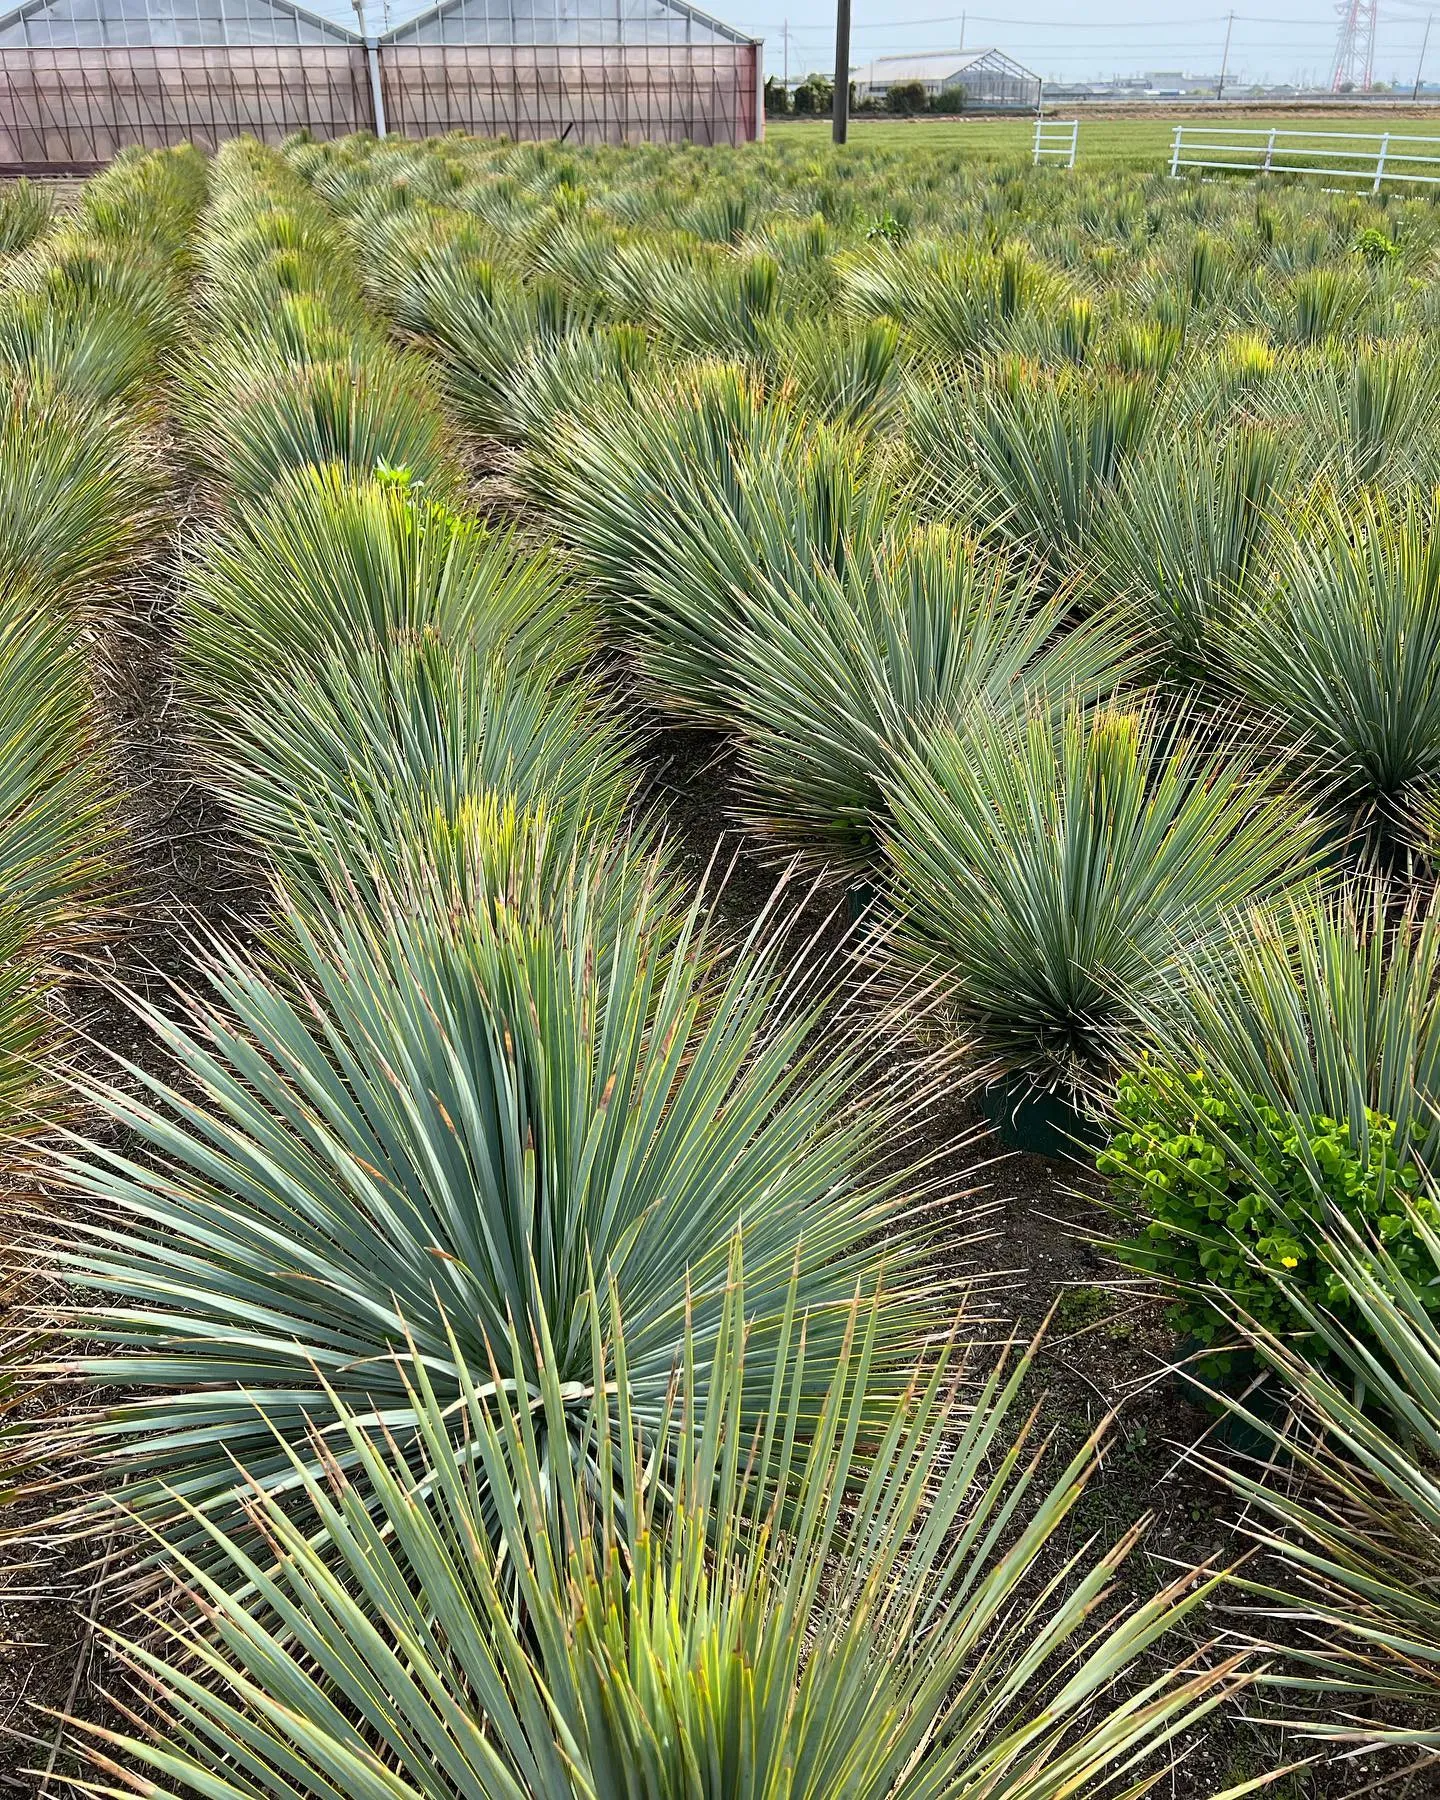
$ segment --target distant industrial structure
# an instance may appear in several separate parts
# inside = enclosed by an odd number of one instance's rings
[[[853,71],[852,84],[857,103],[881,99],[894,87],[919,83],[931,98],[954,92],[968,110],[1034,110],[1041,96],[1041,77],[995,48],[881,56]]]
[[[1084,80],[1046,80],[1044,92],[1047,103],[1059,104],[1065,101],[1152,101],[1213,94],[1217,81],[1216,74],[1170,69]],[[1295,89],[1284,89],[1285,94],[1293,93]]]
[[[1344,0],[1336,9],[1341,17],[1331,81],[1332,92],[1339,93],[1355,90],[1370,91],[1374,81],[1374,63],[1378,0]]]

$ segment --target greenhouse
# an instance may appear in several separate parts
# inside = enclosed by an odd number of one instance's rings
[[[0,14],[0,168],[9,173],[88,170],[129,146],[158,148],[189,141],[208,148],[245,132],[274,143],[302,130],[321,140],[360,130],[416,136],[461,131],[520,139],[621,142],[659,139],[713,144],[748,141],[759,131],[760,43],[678,0],[452,0],[399,15],[386,3],[379,18],[335,0],[310,9],[279,0],[29,0]]]
[[[878,57],[854,72],[853,85],[857,101],[883,100],[893,86],[918,83],[930,99],[949,94],[961,97],[965,108],[988,111],[1033,109],[1040,103],[1042,84],[1039,76],[996,48],[965,50]]]

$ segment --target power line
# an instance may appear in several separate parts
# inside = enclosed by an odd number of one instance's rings
[[[1026,19],[964,13],[956,15],[852,23],[852,31],[890,31],[949,24],[993,23],[1011,28],[1060,32],[1088,31],[1111,32],[1128,36],[1140,31],[1152,31],[1176,35],[1177,29],[1173,22],[1155,21]],[[1290,31],[1303,30],[1316,24],[1313,20],[1237,14],[1193,15],[1180,30],[1197,29],[1206,24],[1223,25],[1233,16],[1235,24],[1283,27]],[[823,27],[791,27],[791,35],[827,35]],[[1423,25],[1423,17],[1418,12],[1414,17],[1399,22]],[[1409,0],[1410,4],[1423,5],[1425,0]],[[1391,0],[1392,5],[1404,0]]]

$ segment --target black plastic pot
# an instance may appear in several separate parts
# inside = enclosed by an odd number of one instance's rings
[[[866,881],[859,881],[849,887],[846,895],[848,916],[851,923],[858,923],[868,912],[875,900],[877,890],[873,883]]]
[[[1176,1366],[1171,1377],[1179,1396],[1213,1416],[1208,1440],[1248,1458],[1263,1457],[1273,1448],[1273,1439],[1226,1404],[1229,1400],[1242,1405],[1256,1420],[1282,1425],[1287,1405],[1279,1383],[1273,1378],[1256,1380],[1263,1372],[1258,1358],[1244,1347],[1210,1351],[1197,1338],[1187,1337],[1175,1349]]]
[[[1104,1131],[1065,1095],[1037,1088],[1031,1083],[1011,1078],[994,1082],[981,1092],[981,1106],[986,1120],[1006,1148],[1059,1160],[1084,1159],[1101,1143]]]

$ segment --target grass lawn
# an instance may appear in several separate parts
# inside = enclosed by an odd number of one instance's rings
[[[1339,132],[1374,135],[1384,131],[1440,136],[1440,113],[1434,106],[1399,109],[1366,107],[1317,111],[1275,108],[1216,113],[1148,111],[1127,117],[1108,112],[1080,113],[1078,165],[1141,168],[1167,167],[1175,123],[1212,129],[1256,128],[1308,133]],[[857,117],[851,120],[851,142],[861,147],[899,149],[918,144],[947,149],[962,147],[980,158],[1029,157],[1033,138],[1032,117],[898,120]],[[780,141],[807,138],[828,142],[829,119],[773,119],[767,122],[766,135]]]

